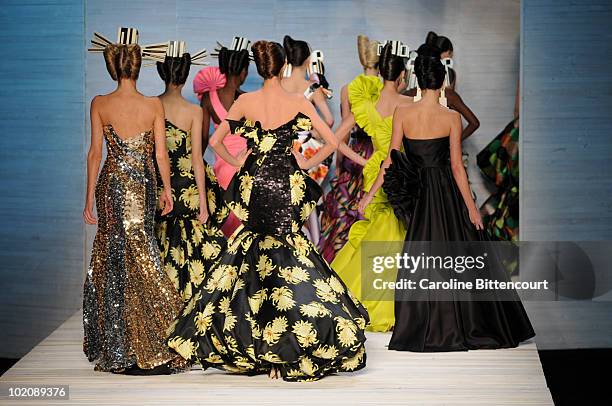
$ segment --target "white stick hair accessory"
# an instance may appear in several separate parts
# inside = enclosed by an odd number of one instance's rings
[[[379,57],[381,55],[384,48],[387,44],[391,44],[392,49],[391,53],[396,56],[404,58],[408,58],[410,53],[409,46],[404,44],[400,41],[396,40],[388,40],[383,43],[379,43],[377,49],[377,53]]]
[[[92,47],[87,49],[88,51],[102,53],[107,46],[115,44],[116,45],[129,45],[138,44],[139,34],[138,30],[134,28],[124,27],[118,27],[117,42],[114,43],[100,33],[94,32],[91,42]],[[153,44],[140,46],[142,58],[147,60],[156,61],[163,61],[168,47],[168,42]]]
[[[311,53],[309,60],[309,64],[308,68],[309,70],[309,74],[314,74],[312,73],[324,75],[324,67],[323,63],[324,59],[324,53],[320,50],[316,50]]]
[[[245,37],[235,36],[232,40],[231,46],[228,49],[232,51],[238,51],[247,50],[249,55],[250,60],[253,60],[253,57],[251,49],[251,41]],[[215,48],[213,53],[211,53],[211,56],[218,57],[220,50],[226,46],[217,41],[217,45]]]
[[[416,75],[414,70],[416,58],[418,57],[418,53],[415,51],[411,51],[409,55],[409,59],[406,63],[406,68],[408,72],[408,89],[412,89],[416,87],[417,85],[417,80]]]
[[[187,46],[185,41],[178,41],[172,40],[168,42],[168,48],[166,54],[167,57],[178,58],[182,57],[187,52]],[[208,63],[201,61],[207,57],[207,49],[203,49],[191,55],[191,63],[195,65],[208,65]]]
[[[450,85],[450,80],[449,69],[453,69],[453,60],[450,58],[442,58],[441,61],[445,69],[444,87],[449,87]]]

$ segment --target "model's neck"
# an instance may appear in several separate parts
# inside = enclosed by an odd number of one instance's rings
[[[397,86],[395,81],[384,80],[383,89],[382,88],[381,93],[397,93]]]
[[[306,77],[306,73],[307,71],[305,63],[304,65],[300,66],[293,66],[292,69],[291,77],[304,78]]]
[[[226,83],[224,87],[229,90],[233,90],[234,91],[238,90],[241,84],[240,76],[236,75],[228,75],[226,78]]]
[[[122,92],[137,92],[136,83],[136,81],[132,79],[120,79],[117,86],[117,91]]]
[[[422,100],[426,103],[436,104],[439,103],[440,94],[441,90],[439,89],[423,89],[422,92]]]
[[[364,75],[369,76],[378,76],[379,72],[378,69],[369,67],[368,68],[364,68]]]
[[[167,97],[171,97],[182,98],[182,93],[183,85],[179,85],[167,84],[164,93],[161,95]]]
[[[276,76],[271,78],[267,79],[264,80],[262,88],[265,90],[275,90],[282,89],[280,77]]]

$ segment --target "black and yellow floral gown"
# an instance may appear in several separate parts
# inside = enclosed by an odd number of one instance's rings
[[[160,211],[157,212],[155,231],[166,273],[185,302],[192,297],[193,292],[202,281],[206,272],[220,253],[226,246],[226,240],[219,226],[229,213],[229,208],[225,205],[214,173],[210,167],[206,164],[206,185],[209,219],[206,225],[201,224],[197,217],[199,212],[199,196],[191,161],[191,135],[189,131],[184,131],[166,119],[166,145],[169,153],[171,172],[171,184],[174,206],[172,212],[165,216],[161,216]],[[163,184],[158,180],[158,186]]]
[[[227,189],[226,198],[230,207],[244,225],[229,241],[227,251],[220,256],[186,306],[167,344],[187,360],[200,363],[204,368],[215,367],[234,373],[255,374],[268,372],[274,364],[286,381],[317,380],[330,373],[355,371],[364,367],[366,362],[364,330],[368,321],[367,313],[300,230],[321,195],[321,188],[298,165],[291,153],[292,143],[298,131],[311,129],[310,119],[300,113],[289,122],[275,129],[264,130],[258,122],[228,120],[232,131],[245,137],[252,152]]]

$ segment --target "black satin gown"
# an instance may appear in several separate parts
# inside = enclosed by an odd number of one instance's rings
[[[516,347],[520,342],[535,336],[534,330],[516,292],[511,292],[513,300],[464,300],[449,300],[448,292],[428,291],[426,297],[398,299],[396,291],[395,315],[396,323],[389,346],[391,350],[427,352]],[[383,187],[398,217],[406,219],[408,226],[406,242],[426,241],[443,242],[471,241],[487,243],[488,237],[485,232],[476,230],[469,218],[468,211],[453,176],[450,164],[450,154],[449,137],[421,140],[404,138],[404,152],[392,151],[392,163],[386,172]],[[508,280],[501,264],[494,264],[484,269],[488,274],[479,276],[500,280]],[[398,279],[405,277],[400,270]]]

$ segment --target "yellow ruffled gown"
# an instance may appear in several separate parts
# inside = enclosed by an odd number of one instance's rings
[[[405,225],[397,219],[382,188],[380,188],[364,212],[365,219],[355,222],[350,229],[348,242],[337,254],[331,265],[332,269],[340,276],[350,290],[366,307],[370,316],[370,324],[367,330],[383,332],[390,330],[394,324],[394,306],[393,295],[388,291],[380,294],[380,300],[362,300],[362,255],[372,255],[372,253],[363,251],[362,242],[379,242],[368,246],[372,249],[375,244],[376,255],[394,255],[403,245],[406,232]],[[387,157],[392,135],[392,116],[382,118],[375,108],[383,85],[378,77],[362,75],[356,77],[348,86],[348,95],[355,121],[372,139],[374,151],[363,169],[364,191],[369,191],[377,177],[382,163]],[[384,280],[395,281],[396,270],[386,270],[394,275],[384,275]],[[368,299],[377,297],[377,293],[371,288],[366,295]],[[371,268],[363,269],[363,272],[372,272]]]

